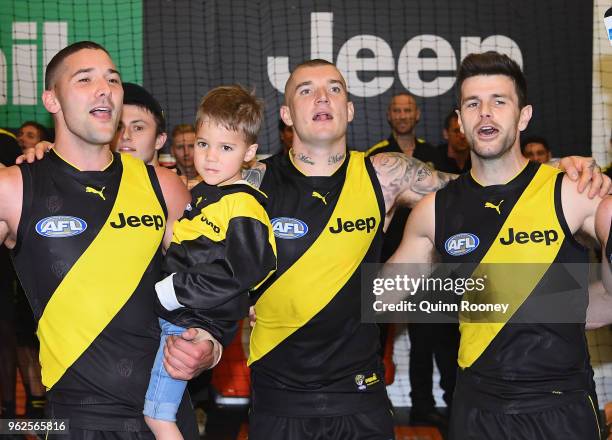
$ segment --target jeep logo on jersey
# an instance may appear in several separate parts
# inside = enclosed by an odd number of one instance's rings
[[[308,225],[299,219],[284,217],[279,217],[271,220],[273,228],[273,232],[276,238],[287,239],[296,239],[302,237],[308,233]]]
[[[476,235],[469,233],[460,233],[452,236],[446,240],[445,245],[445,249],[447,253],[453,256],[459,256],[467,254],[473,251],[478,247],[479,243],[479,239]]]
[[[508,237],[500,237],[500,243],[507,246],[512,244],[515,242],[518,244],[525,244],[529,242],[538,243],[544,242],[547,247],[558,240],[558,234],[556,230],[533,231],[529,233],[524,231],[514,231],[514,228],[508,228]]]
[[[79,218],[70,216],[52,216],[39,220],[35,227],[37,233],[45,237],[60,238],[68,237],[78,235],[85,231],[87,227],[87,223],[83,220]]]
[[[142,215],[141,217],[132,215],[126,217],[124,213],[119,213],[117,222],[110,222],[110,226],[114,228],[124,228],[126,225],[130,227],[138,227],[142,226],[149,227],[155,227],[156,231],[164,227],[164,221],[162,216],[158,215]]]
[[[366,231],[366,233],[370,233],[370,231],[374,230],[376,226],[376,219],[373,217],[369,217],[365,219],[358,219],[354,221],[348,220],[344,221],[339,217],[337,220],[337,224],[335,228],[332,226],[329,227],[330,232],[335,234],[339,233],[343,231],[347,232],[360,231]]]

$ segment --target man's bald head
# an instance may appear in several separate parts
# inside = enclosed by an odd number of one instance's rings
[[[292,84],[296,74],[300,69],[307,68],[326,66],[330,66],[338,70],[336,66],[332,63],[326,60],[320,59],[313,59],[301,63],[294,68],[289,77],[285,85],[284,96],[285,104],[287,104],[287,98],[291,93],[296,84]],[[347,90],[346,82],[342,74],[339,74],[340,80],[345,90]]]

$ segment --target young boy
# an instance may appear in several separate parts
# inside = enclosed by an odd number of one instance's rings
[[[174,422],[177,408],[185,389],[186,382],[170,378],[162,364],[165,341],[169,335],[182,333],[185,327],[198,327],[206,330],[224,345],[229,343],[237,327],[236,322],[248,314],[248,291],[262,283],[276,268],[276,249],[271,224],[263,206],[267,196],[241,179],[242,166],[255,157],[257,147],[256,140],[262,120],[262,105],[254,96],[237,85],[212,89],[200,102],[196,120],[196,142],[194,158],[195,166],[204,181],[192,189],[192,200],[181,219],[175,223],[172,243],[165,256],[164,271],[170,275],[156,284],[162,337],[145,400],[145,419],[157,439],[181,439],[182,435]]]

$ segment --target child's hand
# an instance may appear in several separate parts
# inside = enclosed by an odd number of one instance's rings
[[[249,323],[251,327],[254,327],[256,322],[257,316],[256,318],[255,306],[251,306],[249,309]]]

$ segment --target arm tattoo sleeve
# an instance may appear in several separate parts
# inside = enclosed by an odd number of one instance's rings
[[[384,153],[372,156],[372,162],[376,171],[382,190],[387,211],[398,202],[404,205],[411,205],[430,192],[434,192],[447,185],[449,181],[457,177],[457,175],[435,171],[419,160],[401,153]]]

